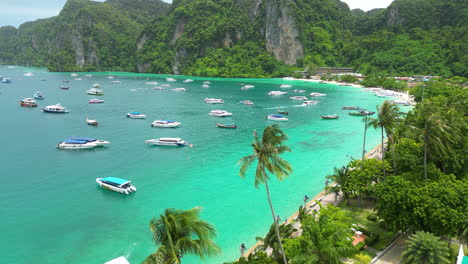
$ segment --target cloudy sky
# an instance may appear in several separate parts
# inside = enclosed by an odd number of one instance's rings
[[[58,14],[67,0],[0,0],[0,26],[11,25],[17,27],[24,22],[31,21],[42,18],[47,18]],[[374,8],[383,8],[388,6],[393,0],[341,0],[349,5],[351,9],[359,8],[367,11]],[[166,2],[170,2],[173,0],[162,0]]]

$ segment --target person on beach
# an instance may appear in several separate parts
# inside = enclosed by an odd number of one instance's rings
[[[325,190],[327,188],[329,183],[329,179],[326,179],[325,182]]]
[[[244,256],[244,252],[246,249],[246,247],[244,243],[242,243],[240,247],[241,258],[242,257]]]
[[[306,206],[306,204],[309,199],[309,198],[306,194],[304,197],[304,206]]]

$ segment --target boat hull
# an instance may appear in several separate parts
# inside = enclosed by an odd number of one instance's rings
[[[43,109],[41,110],[45,113],[53,113],[62,114],[70,112],[68,110],[60,111],[53,111],[45,109]]]
[[[62,142],[60,143],[59,143],[57,147],[60,149],[89,149],[97,147],[97,145],[93,143],[75,144],[67,144]]]
[[[20,106],[27,107],[37,107],[37,104],[35,103],[28,103],[20,102]]]

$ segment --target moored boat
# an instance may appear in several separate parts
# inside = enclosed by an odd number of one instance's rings
[[[59,105],[61,104],[55,104],[57,105],[52,105],[46,106],[42,108],[41,108],[43,112],[48,113],[67,113],[70,111],[65,108],[66,107]]]
[[[172,78],[166,78],[166,81],[171,82],[176,82],[176,79]]]
[[[215,117],[227,117],[232,116],[232,113],[222,110],[213,110],[208,114]]]
[[[25,98],[19,102],[21,106],[26,107],[37,107],[37,104],[33,98]]]
[[[97,146],[103,146],[109,144],[110,144],[110,142],[105,140],[101,140],[96,138],[78,137],[69,137],[67,140],[83,141],[95,144]]]
[[[318,103],[320,101],[312,100],[306,100],[305,102],[304,100],[302,105],[307,106],[314,105]]]
[[[115,81],[111,81],[112,84],[120,84],[120,81],[116,80]]]
[[[332,114],[334,115],[321,115],[321,118],[324,119],[337,119],[340,117],[336,114]]]
[[[303,93],[307,91],[305,90],[299,90],[295,89],[297,90],[292,90],[297,93]]]
[[[91,104],[104,103],[104,100],[100,99],[91,99],[87,102]]]
[[[92,85],[92,88],[101,88],[100,84],[96,83]]]
[[[239,102],[241,104],[248,105],[252,106],[254,103],[252,101],[248,100],[243,100]]]
[[[322,96],[326,96],[326,94],[313,92],[313,93],[308,94],[311,96],[318,97]]]
[[[288,88],[292,87],[292,85],[282,84],[284,85],[280,85],[280,88]]]
[[[1,83],[12,83],[12,80],[9,78],[2,78]]]
[[[288,118],[284,117],[283,115],[271,114],[266,117],[268,120],[275,121],[288,121]]]
[[[285,111],[278,109],[277,112],[282,115],[287,115],[290,114],[286,111]]]
[[[90,95],[97,95],[99,96],[104,95],[104,91],[102,89],[98,88],[92,88],[88,90],[87,89],[87,94]]]
[[[63,90],[68,90],[71,88],[68,86],[60,86],[59,88]]]
[[[209,88],[211,87],[207,84],[203,84],[202,87],[203,88]]]
[[[217,127],[224,128],[234,129],[237,128],[237,125],[233,124],[235,123],[228,124],[224,124],[216,123]]]
[[[224,102],[224,100],[223,99],[211,98],[206,98],[203,100],[207,103],[214,104],[223,104]]]
[[[305,100],[309,99],[305,96],[293,96],[291,97],[290,98],[290,99],[297,100]]]
[[[150,125],[153,127],[174,128],[181,126],[181,123],[179,122],[174,121],[170,120],[154,120]]]
[[[349,115],[358,116],[367,116],[372,115],[376,112],[368,111],[359,111],[355,112],[350,112]]]
[[[86,118],[86,121],[88,125],[94,126],[98,126],[98,124],[97,120],[90,119]]]
[[[126,114],[127,118],[139,119],[143,119],[146,118],[146,115],[142,114],[139,112],[130,112]]]
[[[68,139],[70,140],[65,140],[59,143],[57,146],[60,149],[87,149],[94,148],[98,146],[94,143],[86,141],[78,140],[72,140]]]
[[[359,107],[349,106],[344,106],[343,105],[342,110],[367,110]]]
[[[171,89],[171,90],[179,92],[186,91],[186,89],[184,88],[173,88],[175,89]]]
[[[187,79],[182,82],[186,83],[193,82],[193,79]]]
[[[135,186],[131,185],[131,181],[128,180],[115,177],[108,177],[104,178],[97,178],[96,181],[100,187],[117,192],[127,194],[129,194],[136,191],[137,190]]]
[[[157,139],[152,139],[146,140],[146,144],[156,145],[163,146],[176,146],[180,147],[188,145],[187,144],[185,141],[180,138],[161,138]]]
[[[40,91],[36,91],[33,96],[35,99],[39,100],[43,100],[45,98],[41,92]]]
[[[273,96],[286,94],[288,92],[278,91],[271,91],[267,94],[269,95],[273,95]]]

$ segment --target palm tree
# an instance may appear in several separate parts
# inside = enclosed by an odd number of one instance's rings
[[[200,208],[195,208],[188,210],[179,210],[171,208],[165,210],[163,215],[153,218],[150,222],[150,229],[153,233],[153,239],[156,245],[160,245],[157,251],[148,257],[143,264],[180,264],[183,256],[187,254],[193,254],[198,255],[202,260],[205,256],[209,256],[219,252],[219,248],[212,240],[216,235],[216,231],[212,225],[199,219]]]
[[[343,194],[343,196],[346,200],[348,197],[348,192],[346,191],[346,187],[347,181],[349,177],[349,168],[344,166],[340,168],[334,168],[334,173],[330,175],[329,175],[325,177],[329,179],[336,184],[327,188],[328,193],[335,193],[335,203],[340,190]]]
[[[384,158],[384,130],[389,139],[393,135],[393,131],[397,124],[398,114],[399,110],[397,106],[390,101],[387,100],[382,104],[380,108],[377,106],[378,116],[376,119],[371,117],[368,124],[376,129],[379,128],[381,129],[381,145],[382,165],[383,167],[384,181],[386,177],[386,172]]]
[[[429,150],[431,149],[438,154],[443,157],[448,158],[450,153],[453,151],[451,147],[451,142],[459,136],[453,133],[451,133],[452,129],[440,115],[436,113],[433,113],[426,119],[423,130],[413,126],[409,126],[419,134],[418,139],[424,146],[424,176],[427,181],[427,161],[429,154]]]
[[[449,249],[446,244],[437,237],[430,233],[422,231],[418,231],[413,235],[409,238],[409,242],[406,250],[403,252],[402,257],[403,263],[420,264],[446,264],[450,263],[449,256]]]
[[[256,160],[257,162],[254,184],[257,189],[259,184],[265,184],[268,201],[275,226],[275,230],[280,248],[280,252],[283,258],[284,264],[287,264],[287,261],[282,244],[278,228],[278,224],[276,220],[274,208],[272,204],[268,183],[269,178],[268,173],[274,174],[279,181],[283,180],[286,177],[292,172],[292,168],[288,162],[280,157],[280,154],[291,150],[289,147],[282,145],[283,141],[287,140],[287,137],[281,129],[276,125],[272,125],[265,128],[263,134],[261,142],[255,130],[254,132],[254,141],[251,146],[252,146],[254,153],[239,160],[239,164],[241,164],[240,172],[240,176],[244,177],[247,170]]]
[[[301,205],[298,210],[297,220],[302,224],[303,221],[309,217],[310,217],[310,210],[305,206],[303,206]]]
[[[363,147],[362,150],[362,160],[366,159],[365,158],[366,150],[365,151],[366,140],[366,136],[368,124],[368,115],[366,114],[363,120],[365,124],[364,131]]]

